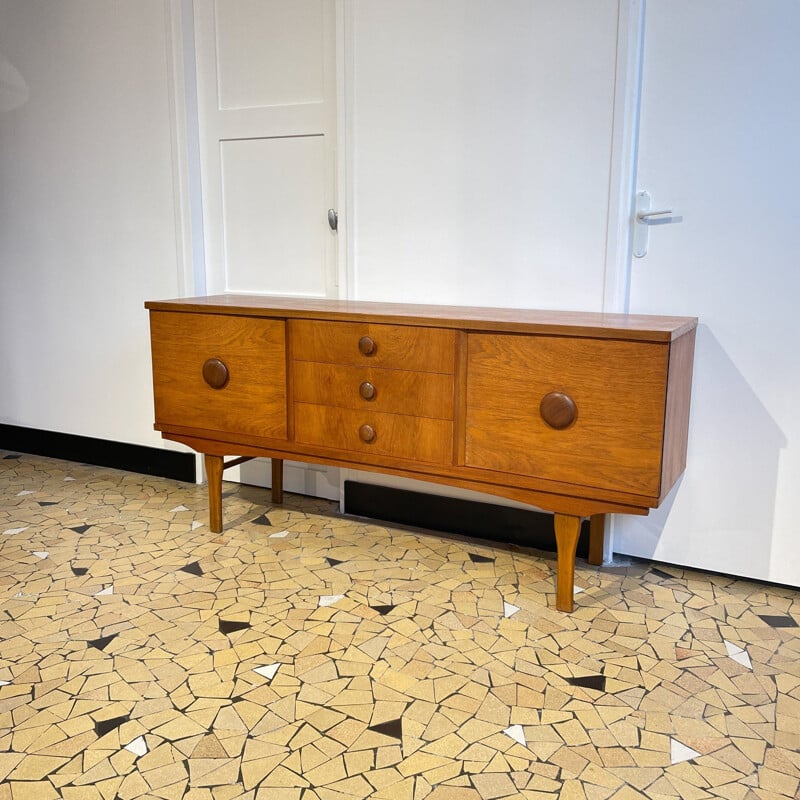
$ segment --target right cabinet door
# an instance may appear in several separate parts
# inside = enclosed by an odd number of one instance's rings
[[[469,334],[468,349],[465,462],[467,466],[640,495],[659,496],[669,348],[667,344],[572,337],[506,334]],[[560,427],[553,427],[543,418],[542,400],[549,395],[554,408],[543,413]]]

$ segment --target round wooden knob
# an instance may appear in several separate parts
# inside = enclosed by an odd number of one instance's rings
[[[366,443],[371,443],[375,441],[377,435],[375,430],[371,425],[365,424],[360,427],[359,432],[359,436],[362,441]]]
[[[367,356],[373,355],[377,349],[377,345],[371,337],[367,336],[364,336],[359,339],[358,348],[361,354]]]
[[[229,378],[229,372],[227,367],[221,359],[217,358],[210,358],[204,362],[202,370],[203,378],[210,387],[216,389],[223,389],[228,382]]]
[[[551,427],[558,430],[564,429],[570,426],[575,420],[577,413],[577,409],[573,400],[569,395],[559,392],[550,392],[543,397],[540,403],[540,414],[545,423]]]
[[[373,384],[366,381],[360,384],[359,393],[361,397],[365,400],[373,400],[376,394],[376,390]]]

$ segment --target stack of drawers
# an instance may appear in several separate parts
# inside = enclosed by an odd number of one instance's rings
[[[289,332],[292,403],[291,407],[295,441],[313,446],[437,464],[453,464],[456,331],[445,329],[352,322],[289,320]]]

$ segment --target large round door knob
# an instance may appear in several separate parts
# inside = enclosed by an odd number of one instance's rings
[[[360,384],[359,391],[360,397],[366,400],[372,400],[375,398],[376,392],[374,385],[366,381]]]
[[[227,367],[221,359],[217,358],[210,358],[204,362],[202,370],[203,378],[210,387],[216,389],[223,389],[228,382],[229,378],[229,372]]]
[[[540,403],[540,414],[545,423],[551,427],[558,430],[564,429],[570,426],[576,418],[577,414],[577,410],[574,400],[568,395],[561,392],[550,392],[543,397]]]
[[[369,356],[374,355],[377,349],[377,344],[370,336],[364,336],[359,339],[358,346],[359,351],[362,355]]]
[[[359,436],[362,441],[367,444],[371,443],[375,441],[377,435],[375,430],[371,425],[365,424],[360,427],[359,432]]]

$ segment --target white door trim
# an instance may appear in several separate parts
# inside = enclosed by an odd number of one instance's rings
[[[625,313],[629,310],[631,255],[631,222],[635,189],[641,95],[641,84],[645,6],[646,0],[620,0],[617,37],[617,52],[609,193],[604,286],[603,311]]]
[[[636,181],[641,92],[645,6],[646,0],[620,0],[618,15],[617,48],[609,189],[603,304],[603,312],[624,313],[629,312],[632,238],[632,218]],[[606,515],[603,562],[609,562],[613,559],[616,515]]]
[[[186,104],[185,31],[184,11],[181,5],[167,1],[164,4],[166,43],[166,63],[168,75],[168,100],[171,134],[171,149],[173,176],[173,190],[176,234],[176,259],[178,267],[178,285],[181,296],[188,296],[195,293],[195,283],[192,229],[188,147],[189,135]]]
[[[194,40],[192,0],[164,0],[167,83],[167,97],[170,121],[173,194],[176,236],[175,241],[179,296],[205,295],[205,272],[197,113],[196,79],[194,69]],[[203,458],[195,457],[195,479],[198,484],[205,481]],[[189,453],[189,447],[165,440],[164,447]]]
[[[338,275],[339,297],[343,299],[353,299],[355,260],[355,244],[352,237],[354,214],[353,202],[354,176],[353,128],[354,112],[354,81],[355,77],[354,60],[353,0],[335,0],[336,14],[336,52],[335,56],[336,70],[336,198],[338,217]]]
[[[353,0],[336,0],[336,78],[337,140],[336,163],[337,167],[336,194],[338,206],[338,263],[339,297],[343,299],[355,299],[355,286],[356,244],[351,233],[355,228],[354,188],[355,178],[354,137],[355,52],[354,17]],[[344,513],[344,485],[346,480],[358,480],[358,471],[340,468],[338,494],[340,511]]]

